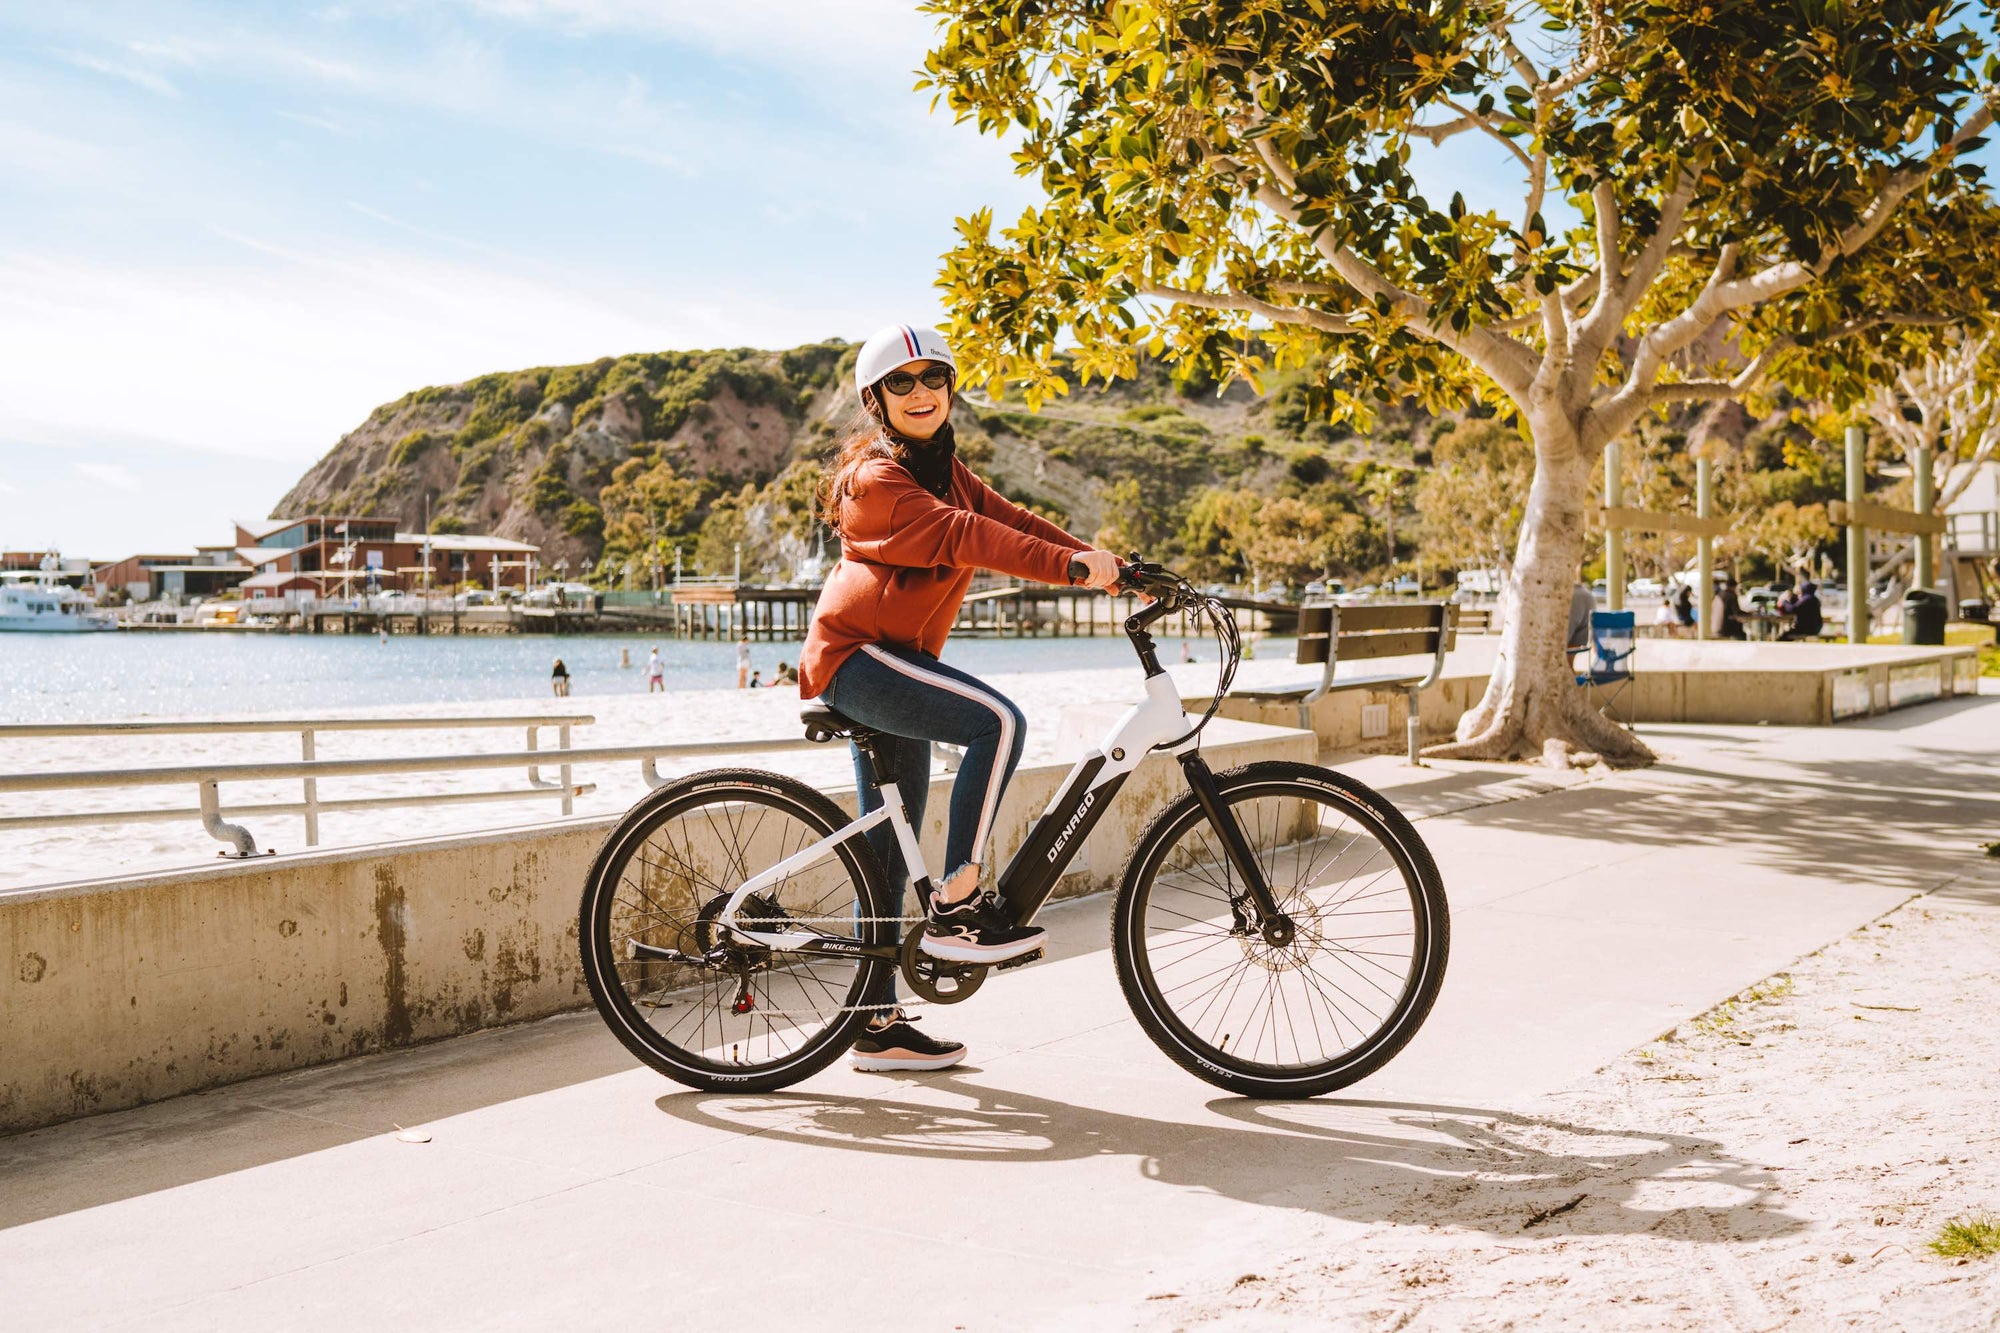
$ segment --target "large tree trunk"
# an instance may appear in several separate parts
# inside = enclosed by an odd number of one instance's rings
[[[1653,753],[1631,733],[1602,717],[1577,684],[1566,648],[1571,600],[1585,548],[1587,492],[1592,463],[1582,455],[1575,426],[1554,412],[1529,419],[1536,447],[1536,471],[1521,528],[1513,574],[1502,594],[1503,636],[1492,676],[1481,702],[1460,719],[1455,741],[1430,747],[1423,753],[1440,758],[1505,759],[1544,757],[1550,741],[1562,741],[1574,754],[1594,754],[1617,766],[1651,763]]]

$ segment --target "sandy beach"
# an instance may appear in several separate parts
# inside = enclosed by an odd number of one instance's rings
[[[1453,1333],[1458,1330],[1858,1329],[1991,1330],[2000,1326],[2000,1260],[1939,1257],[1927,1245],[1952,1218],[2000,1215],[2000,1120],[1994,1113],[2000,1038],[1991,1019],[2000,1006],[2000,912],[1929,896],[1920,898],[1617,1061],[1583,1083],[1502,1118],[1435,1122],[1441,1141],[1432,1182],[1380,1203],[1387,1220],[1326,1233],[1323,1246],[1219,1287],[1160,1291],[1147,1304],[1146,1326],[1163,1329],[1288,1328]]]
[[[9,815],[163,808],[186,810],[185,820],[0,830],[0,891],[161,868],[210,864],[221,845],[200,829],[192,785],[56,791],[7,797]],[[574,728],[571,744],[578,747],[797,737],[799,700],[793,688],[699,690],[559,700],[548,696],[317,712],[314,716],[454,717],[544,714],[594,717],[594,724]],[[20,739],[0,742],[0,772],[20,773],[155,767],[196,763],[289,762],[301,758],[296,734],[223,734]],[[992,674],[987,679],[1021,706],[1030,724],[1022,763],[1067,762],[1083,747],[1060,726],[1066,705],[1136,702],[1143,692],[1137,668]],[[322,815],[321,847],[510,826],[558,818],[558,802],[547,799],[373,810]],[[523,728],[426,732],[334,732],[318,738],[316,758],[331,759],[510,751],[525,748]],[[489,770],[320,780],[321,800],[527,787],[524,771]],[[778,769],[824,786],[853,780],[845,746],[829,746],[822,752],[745,753],[737,759],[706,757],[659,764],[664,775],[735,763]],[[622,811],[648,791],[638,762],[578,765],[574,777],[597,788],[575,802],[577,818]],[[303,819],[293,816],[264,816],[244,821],[262,845],[285,852],[305,849]],[[300,800],[298,782],[236,782],[222,787],[225,817],[231,806]],[[1236,685],[1297,682],[1311,672],[1279,656],[1243,662]],[[1208,693],[1215,683],[1213,646],[1200,662],[1170,668],[1185,697]],[[556,746],[553,729],[542,732],[542,748]]]

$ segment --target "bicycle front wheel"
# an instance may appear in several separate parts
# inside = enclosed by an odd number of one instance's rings
[[[878,958],[772,951],[727,928],[719,918],[732,893],[751,878],[833,834],[848,821],[838,806],[808,785],[775,773],[737,769],[698,773],[664,786],[638,803],[605,840],[590,873],[580,907],[580,953],[585,978],[601,1016],[626,1048],[654,1069],[688,1086],[711,1091],[764,1091],[783,1087],[816,1073],[849,1047],[869,1014],[862,1007],[891,964]],[[875,945],[895,942],[881,864],[863,837],[843,841],[745,901],[737,913],[739,923],[760,931],[807,930]]]
[[[1189,1073],[1233,1092],[1259,1097],[1308,1097],[1346,1086],[1379,1069],[1414,1036],[1438,995],[1448,954],[1449,920],[1443,889],[1429,851],[1406,819],[1369,787],[1328,769],[1269,760],[1216,774],[1224,805],[1240,826],[1279,907],[1296,925],[1289,944],[1273,946],[1251,924],[1247,887],[1223,850],[1223,841],[1191,792],[1166,810],[1142,836],[1126,871],[1113,919],[1114,954],[1121,983],[1137,1020],[1154,1042]]]

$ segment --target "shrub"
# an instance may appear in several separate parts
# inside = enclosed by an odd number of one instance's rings
[[[457,515],[446,513],[433,515],[429,531],[438,535],[454,535],[463,534],[467,528],[465,521]]]
[[[564,532],[571,536],[590,539],[601,537],[604,526],[603,515],[598,506],[581,499],[576,499],[562,510],[560,520]]]
[[[393,448],[389,457],[390,466],[397,468],[405,468],[440,441],[438,437],[425,430],[413,430],[402,437]]]

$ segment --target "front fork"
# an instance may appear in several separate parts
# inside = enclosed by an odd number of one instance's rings
[[[1232,811],[1224,799],[1213,774],[1197,750],[1179,756],[1184,775],[1209,822],[1220,838],[1228,861],[1246,889],[1241,897],[1231,894],[1231,912],[1242,932],[1257,931],[1265,942],[1274,947],[1288,947],[1295,935],[1295,924],[1279,907],[1253,851]]]

